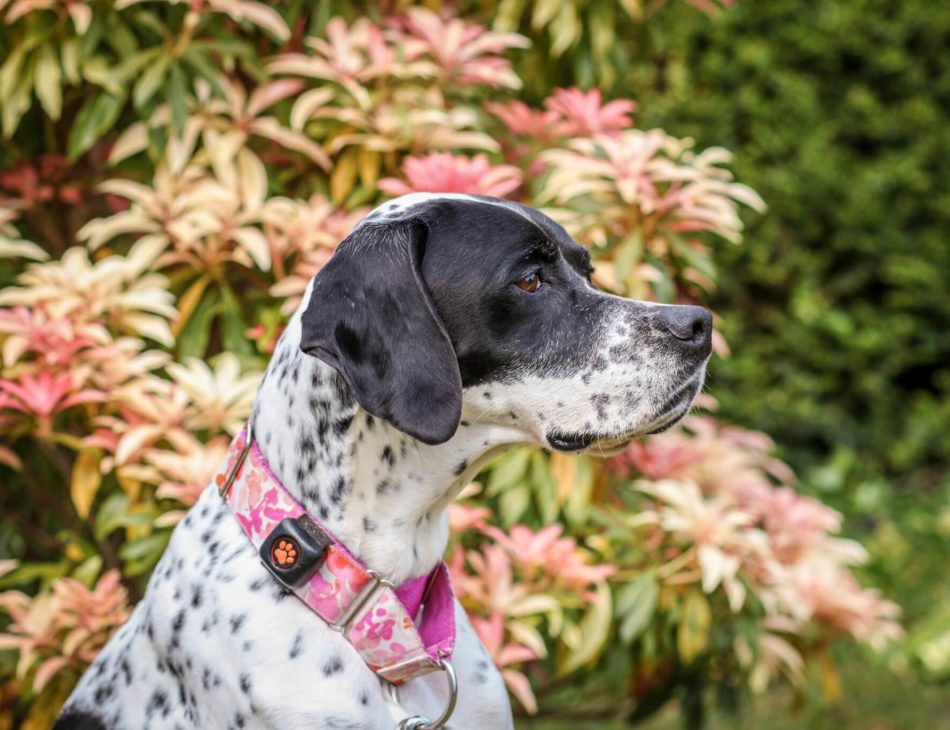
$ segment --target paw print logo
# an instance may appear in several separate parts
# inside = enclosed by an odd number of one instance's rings
[[[289,568],[295,565],[298,559],[299,553],[299,547],[293,539],[289,538],[281,538],[273,543],[271,550],[271,560],[274,565],[280,568]]]

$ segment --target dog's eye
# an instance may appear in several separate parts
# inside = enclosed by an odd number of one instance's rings
[[[533,272],[525,276],[520,279],[517,284],[521,289],[529,293],[534,293],[541,287],[541,280],[538,272]]]

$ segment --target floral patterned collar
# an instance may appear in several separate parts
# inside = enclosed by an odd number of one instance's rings
[[[454,596],[445,563],[440,563],[429,575],[411,579],[396,587],[353,556],[315,517],[309,515],[273,474],[257,444],[245,429],[232,441],[226,463],[215,477],[217,487],[272,576],[335,630],[340,631],[374,672],[394,686],[439,669],[447,670],[451,685],[455,677],[448,662],[455,644]]]

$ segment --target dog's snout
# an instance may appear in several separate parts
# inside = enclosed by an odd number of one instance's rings
[[[658,325],[691,350],[696,352],[704,357],[709,355],[711,351],[712,317],[710,312],[705,308],[697,306],[662,306],[656,320]]]

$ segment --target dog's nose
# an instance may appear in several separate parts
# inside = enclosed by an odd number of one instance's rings
[[[685,347],[703,357],[709,356],[711,349],[712,317],[710,312],[702,307],[677,305],[679,306],[662,306],[656,318],[657,325],[668,332]]]

